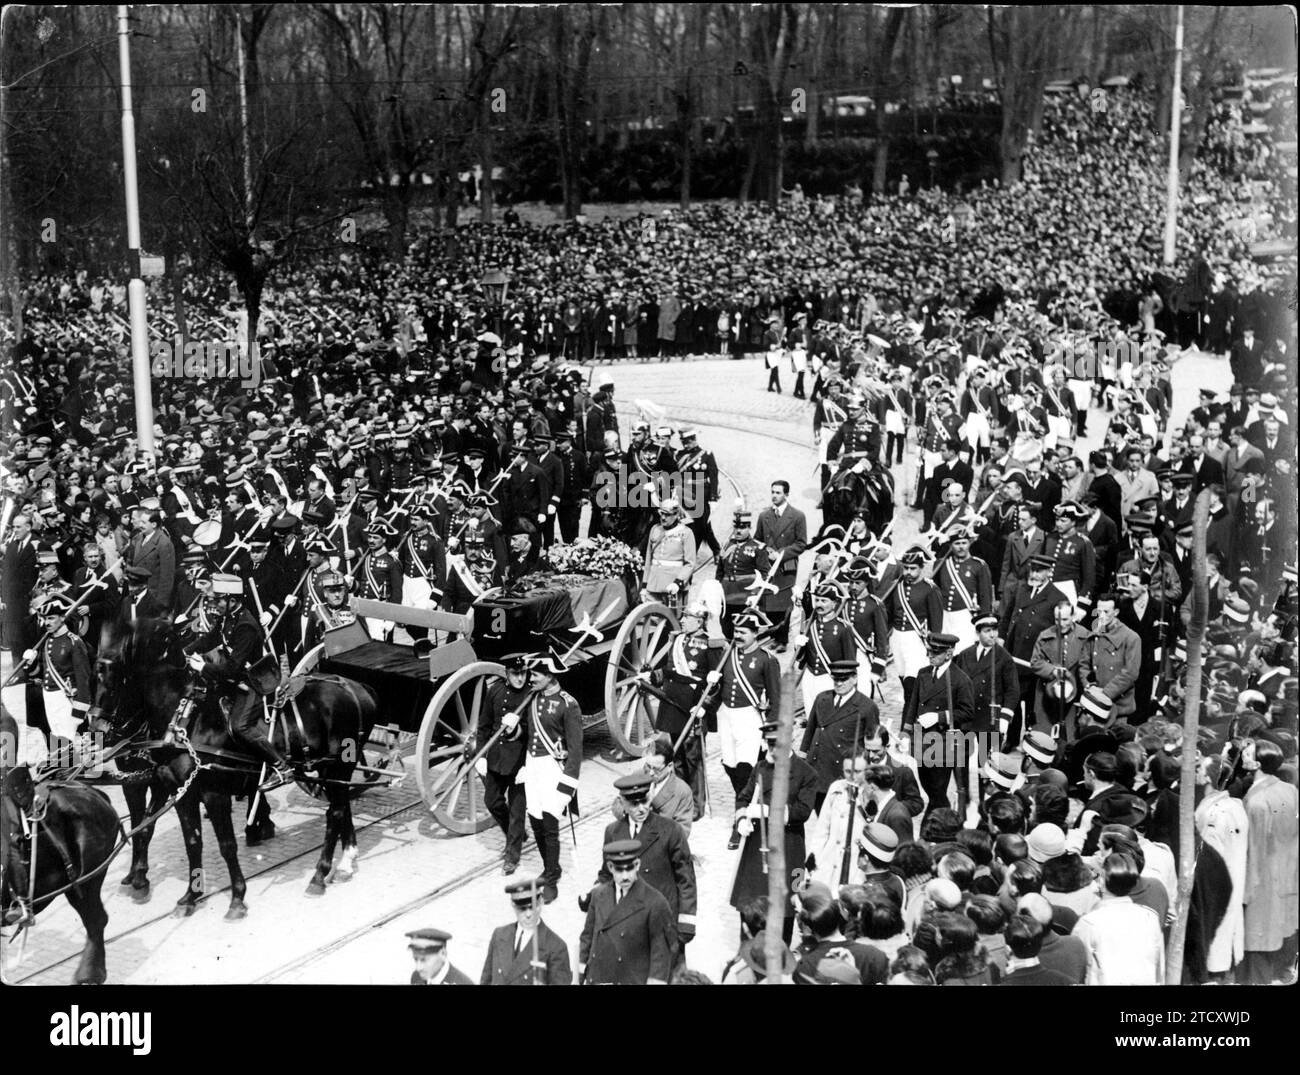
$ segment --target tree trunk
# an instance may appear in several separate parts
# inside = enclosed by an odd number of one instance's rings
[[[482,170],[482,178],[479,186],[480,204],[480,221],[489,225],[493,220],[494,203],[494,187],[492,172],[494,167],[493,136],[489,99],[485,97],[481,105],[480,158],[480,166]]]
[[[785,982],[781,953],[783,924],[788,896],[788,879],[792,867],[802,867],[802,863],[790,864],[785,861],[784,819],[789,799],[794,710],[793,697],[797,676],[794,666],[782,676],[773,780],[768,823],[768,908],[766,926],[765,965],[769,971],[763,984],[781,984]]]
[[[1181,985],[1187,925],[1189,918],[1196,857],[1194,821],[1196,771],[1199,715],[1203,660],[1202,653],[1208,610],[1208,585],[1206,573],[1206,532],[1209,516],[1209,492],[1202,489],[1194,505],[1192,561],[1192,606],[1186,640],[1188,654],[1184,705],[1179,804],[1179,837],[1180,843],[1177,917],[1167,945],[1165,985]]]
[[[877,131],[873,167],[872,190],[875,195],[886,195],[887,171],[889,144],[889,120],[886,114],[883,100],[877,99],[876,104],[876,123]]]
[[[385,186],[383,203],[385,219],[387,224],[387,248],[390,256],[400,259],[405,256],[406,246],[405,239],[409,224],[410,186],[404,181],[394,188],[389,181],[389,177],[384,177]]]

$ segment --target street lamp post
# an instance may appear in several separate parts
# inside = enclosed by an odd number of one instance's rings
[[[936,167],[939,155],[935,149],[932,147],[926,151],[926,157],[929,168],[930,180],[930,186],[933,190],[936,184],[935,178],[936,172]]]

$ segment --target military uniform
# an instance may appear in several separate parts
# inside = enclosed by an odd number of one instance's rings
[[[527,753],[519,779],[525,788],[526,806],[536,841],[542,852],[544,870],[541,880],[553,886],[561,875],[559,856],[559,819],[568,808],[577,813],[576,794],[582,757],[582,731],[581,712],[577,702],[562,689],[548,694],[539,693],[534,696],[527,710]]]
[[[804,628],[805,643],[796,650],[796,665],[803,669],[800,685],[805,715],[811,713],[814,700],[831,686],[831,664],[836,661],[857,659],[857,651],[852,630],[843,620],[832,614],[826,618],[814,617]]]
[[[948,786],[955,770],[965,771],[965,741],[959,736],[970,729],[975,717],[971,681],[951,659],[937,676],[932,664],[920,669],[915,686],[905,703],[901,729],[904,736],[913,738],[913,753],[918,765],[918,778],[928,798],[927,815],[934,810],[948,807]],[[937,714],[938,721],[923,728],[919,718],[925,714]]]
[[[706,674],[716,669],[722,658],[722,650],[712,645],[703,631],[692,634],[680,632],[673,637],[665,665],[653,673],[652,681],[666,697],[660,700],[656,721],[656,730],[667,733],[677,743],[704,691]],[[702,735],[687,734],[673,760],[676,772],[693,790],[696,818],[702,815],[707,792]],[[716,706],[710,706],[710,730],[716,730]]]
[[[696,552],[695,537],[682,521],[667,528],[657,522],[651,530],[644,563],[643,585],[652,597],[661,600],[674,598],[681,593],[694,566]]]
[[[385,548],[377,552],[372,551],[367,553],[360,567],[357,595],[362,598],[383,602],[400,603],[403,589],[403,563],[397,555]],[[391,622],[369,619],[366,624],[371,637],[380,641],[385,639],[394,626]]]
[[[697,446],[682,448],[676,455],[675,468],[682,482],[682,502],[688,513],[688,525],[695,538],[697,548],[707,545],[716,555],[722,551],[711,526],[711,503],[718,499],[718,469],[713,454]]]
[[[827,445],[827,460],[836,460],[846,463],[850,460],[844,457],[865,457],[874,461],[878,460],[881,443],[880,426],[864,417],[859,419],[851,419],[842,423]]]
[[[927,661],[925,639],[928,634],[942,631],[943,613],[939,592],[933,584],[923,579],[911,584],[905,579],[901,579],[886,600],[886,619],[892,631],[892,644],[900,679],[914,678]]]
[[[694,937],[696,925],[697,895],[696,879],[691,851],[683,828],[670,818],[651,812],[632,835],[632,819],[626,815],[608,825],[604,832],[604,844],[635,838],[641,845],[638,878],[659,892],[667,901],[680,941]],[[610,884],[614,878],[603,862],[598,877],[599,883]]]
[[[777,657],[758,646],[744,654],[735,646],[721,668],[718,716],[718,728],[724,768],[731,770],[746,766],[746,772],[730,774],[734,785],[738,783],[739,775],[748,776],[747,768],[754,764],[762,748],[761,724],[767,713],[779,711],[780,671]]]
[[[1020,683],[1016,665],[1010,654],[996,642],[991,649],[977,643],[957,652],[953,659],[955,666],[965,673],[971,684],[973,709],[973,718],[967,730],[982,733],[997,733],[1001,739],[1005,739],[1020,700]],[[980,736],[978,764],[985,764],[989,751],[988,736]]]
[[[763,869],[765,858],[762,839],[763,827],[767,828],[769,849],[779,832],[783,835],[786,867],[793,877],[794,871],[803,869],[806,858],[805,824],[814,812],[818,788],[817,774],[804,759],[792,755],[790,760],[787,814],[783,824],[780,818],[768,818],[764,827],[756,818],[740,852],[740,858],[729,898],[729,905],[738,909],[752,898],[768,895],[768,875]],[[774,767],[763,757],[736,798],[738,812],[751,805],[767,808],[771,801]],[[793,906],[788,895],[784,913],[788,926],[792,926]],[[795,886],[789,885],[791,895]]]
[[[771,561],[766,546],[751,537],[742,542],[732,542],[727,545],[720,559],[717,576],[723,587],[727,608],[734,611],[743,608],[749,598],[758,592],[747,588],[756,580],[764,580],[771,569]],[[758,606],[762,611],[766,592],[759,597]]]
[[[490,748],[485,756],[484,801],[486,807],[506,837],[505,860],[506,864],[518,864],[525,836],[525,789],[516,779],[524,762],[527,721],[521,717],[519,725]],[[476,743],[480,745],[488,741],[500,727],[502,718],[509,713],[524,710],[532,692],[526,683],[518,689],[502,678],[489,686],[475,732]]]
[[[89,652],[83,638],[66,629],[47,638],[39,651],[41,688],[45,704],[46,719],[51,735],[70,739],[75,736],[90,706],[92,681]]]
[[[1072,604],[1087,606],[1091,604],[1096,582],[1096,556],[1091,541],[1085,536],[1075,532],[1065,538],[1054,532],[1045,537],[1043,554],[1053,559],[1052,583],[1073,600]]]
[[[830,689],[820,693],[812,704],[800,747],[817,776],[819,798],[824,796],[832,783],[842,778],[842,761],[852,755],[855,745],[860,748],[863,741],[873,736],[880,726],[879,710],[875,702],[856,689],[843,697]]]
[[[313,647],[322,642],[326,632],[358,622],[363,628],[367,627],[365,618],[359,616],[349,607],[334,608],[325,602],[312,608],[304,641],[304,651],[310,651]]]
[[[403,567],[403,579],[401,603],[414,608],[435,608],[443,596],[446,579],[445,546],[431,530],[421,535],[412,530],[397,551]]]
[[[993,606],[993,590],[990,570],[987,563],[971,555],[960,561],[951,555],[936,573],[943,613],[943,631],[958,637],[958,649],[974,643],[976,635],[972,615]]]

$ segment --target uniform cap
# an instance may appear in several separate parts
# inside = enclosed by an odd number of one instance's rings
[[[507,884],[504,890],[516,906],[527,907],[542,902],[541,894],[544,887],[543,883],[538,879],[527,879],[513,881]]]
[[[243,582],[238,576],[225,573],[217,573],[212,575],[213,595],[243,595]]]
[[[642,846],[638,840],[616,840],[604,845],[603,852],[606,862],[611,865],[625,866],[629,865],[640,857]]]
[[[832,680],[840,680],[858,677],[858,665],[856,660],[849,659],[831,661],[829,670]]]
[[[1029,565],[1031,570],[1046,569],[1050,569],[1054,567],[1054,562],[1052,558],[1044,555],[1035,555],[1030,558]]]
[[[147,582],[152,576],[152,572],[146,567],[135,565],[129,565],[123,569],[124,576],[128,581],[143,582]]]
[[[634,802],[645,801],[654,782],[654,777],[649,772],[640,772],[626,775],[614,780],[614,787],[624,799]]]
[[[933,633],[928,636],[927,643],[927,649],[932,653],[947,651],[953,649],[960,640],[956,635],[941,633]]]
[[[997,617],[991,613],[984,613],[977,616],[973,622],[973,626],[978,630],[988,627],[997,627],[999,622]]]
[[[451,938],[451,934],[439,929],[429,928],[422,928],[405,934],[410,940],[409,948],[416,951],[438,951],[443,949]]]

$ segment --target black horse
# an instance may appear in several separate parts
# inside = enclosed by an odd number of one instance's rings
[[[105,628],[97,663],[99,683],[91,715],[96,727],[105,728],[112,739],[147,737],[153,773],[149,811],[154,813],[167,797],[193,782],[193,789],[179,798],[176,805],[189,860],[190,884],[176,906],[186,915],[192,913],[203,895],[202,838],[199,805],[202,800],[230,875],[232,892],[227,920],[246,916],[246,883],[240,867],[231,816],[231,797],[254,794],[262,768],[232,735],[216,690],[205,689],[184,664],[181,638],[166,621],[146,619]],[[378,702],[369,687],[333,676],[311,674],[270,734],[285,755],[304,759],[316,769],[327,803],[325,841],[307,892],[322,896],[338,842],[343,843],[338,875],[347,878],[353,873],[357,848],[348,788],[356,765],[364,763],[363,747],[377,718]],[[131,870],[121,883],[147,893],[149,826],[134,839]],[[144,789],[125,785],[133,828],[145,817]],[[184,734],[200,761],[199,770],[172,723],[183,698],[187,700]]]
[[[847,527],[856,512],[865,512],[867,525],[872,533],[879,534],[892,520],[894,508],[894,479],[888,469],[872,462],[866,472],[859,473],[850,467],[841,470],[832,478],[823,495],[822,503],[824,526],[836,524]]]
[[[104,935],[108,919],[102,900],[103,868],[115,852],[120,826],[111,802],[100,790],[73,782],[51,781],[43,790],[46,797],[38,832],[28,835],[23,822],[24,814],[30,817],[36,792],[28,768],[13,765],[9,745],[19,743],[17,724],[8,712],[0,711],[0,737],[5,745],[3,762],[0,766],[0,880],[0,907],[9,908],[15,898],[33,899],[29,910],[33,915],[51,905],[61,891],[82,920],[87,939],[73,979],[75,984],[101,984],[107,979]],[[32,860],[33,841],[37,850],[33,885]],[[48,834],[52,834],[67,855],[66,861]]]

